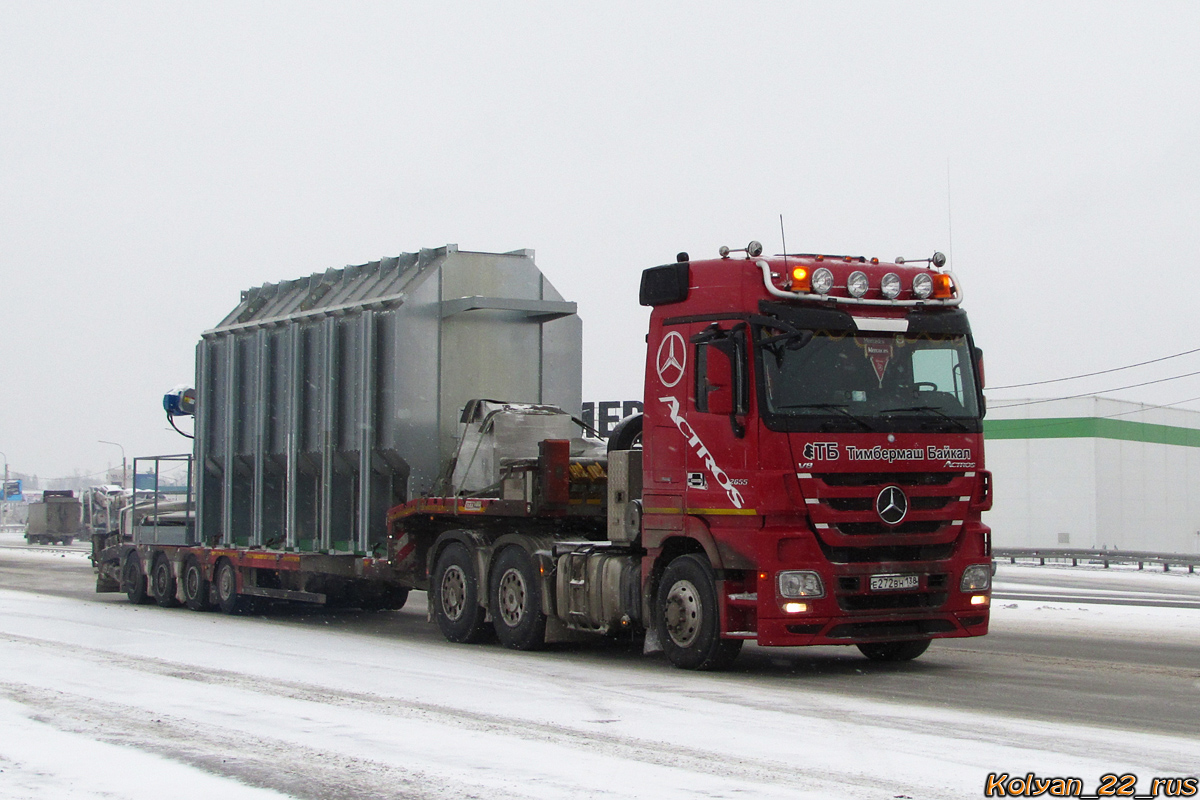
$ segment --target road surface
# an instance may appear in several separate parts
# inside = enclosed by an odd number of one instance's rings
[[[632,645],[571,645],[533,654],[447,643],[425,618],[424,595],[416,592],[401,611],[377,613],[278,607],[268,615],[242,618],[128,604],[123,595],[93,593],[93,574],[79,547],[30,549],[0,542],[0,597],[6,604],[0,634],[7,669],[0,678],[0,698],[53,729],[107,745],[119,744],[246,787],[302,798],[490,796],[499,788],[513,797],[640,796],[639,787],[658,787],[645,796],[738,796],[738,784],[757,797],[960,797],[993,769],[1084,772],[1090,788],[1108,770],[1191,775],[1200,761],[1200,610],[1163,608],[1147,633],[1137,624],[1142,607],[1118,608],[1113,627],[1089,617],[1100,606],[1051,605],[1037,598],[1055,593],[1146,600],[1200,596],[1200,576],[1088,575],[1074,571],[999,567],[993,632],[986,638],[938,641],[920,660],[904,665],[874,665],[850,648],[767,649],[749,645],[727,675],[683,673]],[[405,757],[367,757],[398,746],[379,731],[410,724],[433,730],[400,748]],[[12,665],[36,664],[37,678],[23,677]],[[544,746],[551,752],[541,762],[527,750]],[[24,754],[4,774],[21,776]],[[446,681],[458,687],[448,704]]]

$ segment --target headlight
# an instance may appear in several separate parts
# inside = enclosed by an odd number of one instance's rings
[[[912,289],[913,293],[917,298],[924,299],[928,298],[932,292],[933,286],[933,282],[931,276],[927,273],[919,273],[913,278]]]
[[[861,298],[866,294],[868,287],[868,279],[866,274],[861,271],[856,271],[851,273],[848,279],[847,286],[848,291],[854,298]]]
[[[818,573],[810,571],[783,571],[777,574],[777,584],[779,596],[786,598],[819,598],[824,596],[824,590],[822,581]]]
[[[882,278],[881,285],[881,292],[887,299],[895,299],[900,294],[901,288],[901,281],[898,275],[894,273],[888,273]]]
[[[832,273],[828,268],[820,267],[812,273],[811,284],[813,291],[819,294],[826,295],[831,289],[834,282],[834,278]]]
[[[960,591],[969,592],[989,590],[991,581],[991,564],[977,564],[969,566],[964,570],[960,583]]]

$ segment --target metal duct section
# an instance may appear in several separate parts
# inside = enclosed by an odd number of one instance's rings
[[[362,555],[383,552],[387,509],[430,490],[446,460],[455,451],[459,412],[468,400],[484,397],[513,402],[554,404],[575,413],[581,406],[581,323],[574,303],[565,301],[534,265],[533,252],[491,253],[463,252],[451,245],[246,290],[236,308],[214,329],[205,333],[198,346],[196,433],[198,528],[204,544]]]

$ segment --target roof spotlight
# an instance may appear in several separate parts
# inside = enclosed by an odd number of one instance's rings
[[[848,292],[855,298],[861,298],[866,294],[868,287],[868,279],[866,274],[861,271],[855,271],[848,276],[847,287]]]
[[[899,277],[896,273],[888,273],[881,279],[881,292],[886,299],[894,299],[899,296],[901,289],[901,281]]]
[[[932,292],[933,286],[933,281],[931,276],[925,272],[920,272],[914,278],[912,284],[913,295],[920,299],[925,299],[929,297]]]
[[[817,269],[812,273],[811,282],[813,291],[824,296],[833,288],[834,278],[832,272],[826,268],[822,267]]]

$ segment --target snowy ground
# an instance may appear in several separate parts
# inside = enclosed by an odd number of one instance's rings
[[[426,628],[420,594],[385,634],[277,618],[235,617],[128,605],[111,594],[88,600],[0,588],[0,798],[497,798],[979,798],[988,772],[1083,777],[1089,790],[1104,773],[1134,772],[1141,777],[1195,775],[1200,761],[1200,738],[1144,734],[978,713],[965,705],[950,708],[875,700],[806,687],[803,679],[763,682],[746,673],[715,675],[681,672],[654,658],[565,657],[561,652],[518,654],[493,646],[455,646],[415,632]],[[999,600],[993,616],[996,631],[1056,626],[1074,633],[1200,643],[1200,610],[1046,603]],[[85,558],[83,554],[6,550],[5,558],[53,566]],[[1053,571],[1002,567],[1000,573],[1055,585]],[[1200,577],[1141,574],[1133,581],[1179,581],[1193,592]],[[1200,693],[1200,664],[1193,687]]]

